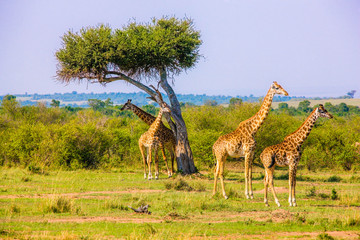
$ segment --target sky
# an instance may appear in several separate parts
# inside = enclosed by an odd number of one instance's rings
[[[193,19],[196,29],[200,31],[203,43],[200,48],[200,52],[203,56],[193,68],[175,77],[174,92],[184,94],[195,94],[245,96],[252,94],[256,96],[264,96],[273,81],[277,81],[288,91],[290,96],[321,97],[336,97],[345,95],[351,90],[357,90],[355,97],[360,97],[360,0],[294,0],[290,1],[280,0],[106,0],[99,1],[87,0],[0,0],[0,95],[10,94],[61,93],[76,91],[80,93],[99,92],[137,92],[141,90],[120,81],[110,83],[105,87],[98,84],[74,83],[66,85],[55,80],[57,61],[54,53],[61,48],[61,36],[69,30],[77,32],[83,27],[107,24],[113,28],[121,28],[134,18],[138,22],[150,22],[153,17],[158,18],[165,16]]]

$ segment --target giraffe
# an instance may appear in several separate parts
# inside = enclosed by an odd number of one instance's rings
[[[174,171],[174,164],[176,144],[176,140],[174,135],[171,129],[167,128],[160,120],[160,125],[158,130],[156,134],[161,144],[160,143],[160,148],[162,153],[163,159],[166,164],[168,175],[170,177],[171,177]],[[142,120],[147,124],[150,126],[154,122],[156,118],[152,115],[146,112],[135,105],[131,103],[131,99],[127,99],[129,100],[122,106],[121,110],[131,110],[135,114]],[[169,169],[165,152],[164,148],[166,148],[168,151],[170,155],[171,159],[171,170]]]
[[[264,186],[265,187],[264,200],[265,205],[268,206],[267,193],[268,185],[270,185],[270,188],[274,196],[275,202],[280,208],[280,204],[275,192],[273,184],[273,174],[276,166],[289,166],[289,197],[288,201],[290,206],[296,206],[295,191],[297,166],[299,161],[301,157],[301,146],[308,136],[317,119],[320,117],[333,118],[333,116],[322,106],[324,105],[319,105],[319,107],[315,108],[308,117],[302,125],[296,131],[289,135],[284,138],[284,141],[279,144],[267,147],[263,151],[260,156],[260,158],[263,164],[265,169]]]
[[[213,153],[215,156],[217,161],[216,165],[213,195],[216,193],[217,187],[217,180],[220,174],[220,180],[222,188],[222,193],[225,199],[228,198],[225,192],[223,177],[224,165],[228,156],[235,158],[240,157],[245,157],[245,194],[247,198],[253,199],[252,182],[252,162],[256,143],[254,137],[256,133],[264,121],[268,114],[270,109],[273,98],[275,94],[281,94],[287,96],[288,94],[277,82],[273,82],[264,99],[259,111],[252,117],[240,123],[235,131],[219,137],[213,146]]]

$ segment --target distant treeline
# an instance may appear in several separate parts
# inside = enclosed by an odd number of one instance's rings
[[[121,105],[131,98],[133,103],[139,106],[149,105],[153,103],[146,97],[150,97],[145,93],[141,92],[129,93],[117,93],[113,92],[107,93],[78,93],[74,91],[70,93],[38,94],[20,94],[13,95],[20,99],[26,99],[21,101],[21,106],[36,105],[38,101],[44,100],[49,104],[52,99],[60,101],[60,106],[85,107],[89,107],[88,102],[89,99],[98,99],[103,101],[110,98],[114,105]],[[179,102],[192,105],[213,105],[228,104],[232,98],[238,98],[245,102],[257,102],[263,97],[250,95],[251,96],[240,96],[210,95],[202,94],[200,95],[196,94],[177,94]],[[281,96],[275,96],[274,101],[287,101],[295,97]],[[0,96],[1,101],[4,96]],[[164,94],[165,100],[167,100],[167,98]]]

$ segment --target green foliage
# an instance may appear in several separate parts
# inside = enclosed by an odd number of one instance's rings
[[[151,104],[147,104],[149,105],[145,105],[141,108],[146,112],[149,113],[154,116],[158,116],[157,115],[159,111],[159,108],[157,108],[153,105]]]
[[[335,200],[339,199],[339,197],[336,190],[334,189],[332,189],[331,197],[329,197],[333,200]]]
[[[310,107],[310,102],[309,100],[305,100],[301,102],[300,101],[298,108],[299,111],[304,112],[311,112],[312,109]]]
[[[3,112],[6,116],[12,120],[14,120],[17,116],[19,113],[19,109],[20,105],[19,102],[16,101],[16,97],[12,95],[5,95],[1,103],[1,107]]]
[[[205,106],[216,106],[219,104],[214,100],[206,100],[204,103]]]
[[[14,105],[14,114],[10,114],[8,110],[2,108],[0,112],[0,166],[21,166],[27,168],[31,173],[43,174],[46,169],[51,168],[75,169],[84,168],[90,169],[119,167],[134,168],[141,168],[140,153],[138,146],[138,140],[141,134],[148,130],[148,126],[131,113],[121,112],[118,107],[112,106],[110,99],[103,102],[104,108],[96,111],[89,109],[76,110],[72,111],[67,108],[49,108],[42,104],[35,106],[20,106],[12,97],[9,101]],[[299,164],[310,170],[326,169],[355,170],[360,168],[360,157],[354,144],[360,140],[360,116],[339,117],[329,120],[319,119],[302,148],[302,156]],[[216,106],[192,106],[183,108],[183,116],[188,128],[189,139],[197,169],[213,169],[215,161],[211,148],[219,136],[229,133],[237,128],[238,124],[254,115],[260,108],[259,104],[242,103],[241,105],[234,105],[230,107]],[[259,155],[267,146],[276,144],[282,141],[284,137],[296,130],[302,123],[306,116],[292,116],[284,112],[276,114],[271,112],[255,137],[257,144],[255,155],[254,164],[261,166]],[[155,113],[159,110],[151,104],[143,107],[148,112]],[[338,176],[332,176],[327,181],[343,181]],[[114,110],[113,114],[107,114],[109,109]],[[289,177],[284,175],[284,180]]]
[[[327,182],[339,182],[343,179],[341,177],[334,175],[330,177],[327,179]]]
[[[192,20],[188,19],[179,20],[173,17],[171,18],[153,19],[152,23],[148,24],[139,24],[134,21],[125,26],[121,29],[116,29],[112,30],[109,26],[103,25],[92,27],[83,28],[77,33],[70,31],[62,37],[63,47],[55,54],[59,62],[58,78],[67,82],[75,79],[94,78],[102,82],[106,74],[114,70],[119,71],[130,76],[151,76],[164,69],[177,75],[181,70],[191,68],[199,58],[199,47],[202,43],[200,39],[200,33],[194,29]]]
[[[335,238],[326,233],[322,233],[318,235],[317,238],[319,240],[335,240]]]
[[[235,98],[231,98],[229,102],[230,105],[241,105],[242,103],[242,99],[241,98],[237,98],[233,97]]]
[[[58,100],[52,99],[52,101],[50,105],[53,107],[59,107],[60,105],[60,101]]]

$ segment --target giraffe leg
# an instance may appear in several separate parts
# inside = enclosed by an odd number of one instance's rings
[[[264,185],[264,202],[267,207],[269,206],[267,196],[268,188],[269,178],[266,170],[265,170]]]
[[[279,201],[276,195],[273,183],[273,174],[275,166],[271,168],[266,169],[269,180],[269,185],[274,197],[275,202],[278,206],[279,207],[281,206]]]
[[[213,197],[216,193],[217,189],[217,182],[219,174],[220,169],[220,165],[219,161],[217,161],[216,168],[214,174],[214,182]]]
[[[251,199],[255,198],[253,197],[252,182],[252,168],[254,153],[254,151],[251,151],[251,153],[249,157],[249,164],[248,175],[249,191],[249,195],[250,199]]]
[[[222,164],[219,164],[220,180],[222,188],[222,193],[225,199],[229,199],[228,198],[225,192],[224,181],[224,176],[223,171],[224,173],[224,167],[225,159],[223,159]]]
[[[152,178],[151,168],[152,160],[152,148],[151,145],[148,149],[147,161],[149,170],[148,179],[149,180],[153,179]]]
[[[297,204],[296,203],[295,195],[296,177],[296,169],[295,167],[291,167],[290,169],[289,167],[289,206],[294,206],[294,208]]]
[[[154,152],[155,158],[154,156],[155,162],[155,179],[158,180],[159,178],[159,168],[158,153],[158,148],[156,147],[154,148]]]
[[[170,150],[171,158],[171,177],[174,172],[174,167],[175,153],[175,149],[171,151]]]
[[[147,162],[146,161],[145,154],[146,148],[140,143],[139,142],[139,146],[143,161],[144,167],[144,177],[146,180],[146,166]]]
[[[169,169],[167,160],[164,147],[165,146],[161,146],[161,150],[164,162],[165,162],[168,174],[168,175],[170,178],[172,174]]]
[[[251,152],[247,150],[245,154],[245,195],[247,199],[253,198],[252,193],[252,189],[250,186],[251,196],[249,192],[249,187],[251,183],[251,179],[250,181],[251,176],[250,171],[251,173]]]

